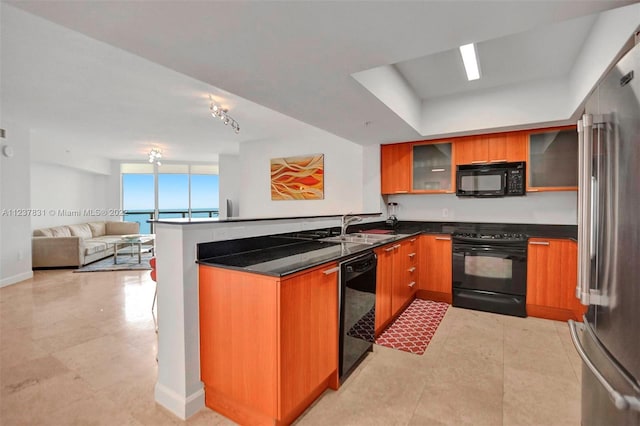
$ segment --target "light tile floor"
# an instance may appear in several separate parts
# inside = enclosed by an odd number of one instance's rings
[[[208,409],[202,410],[186,422],[181,421],[155,403],[153,393],[156,377],[156,337],[151,309],[154,287],[148,272],[127,271],[123,272],[77,273],[68,270],[36,271],[33,279],[0,289],[0,425],[169,425],[180,424],[199,425],[234,424],[227,419]],[[377,346],[337,392],[328,391],[297,420],[298,425],[579,425],[579,397],[580,363],[570,341],[566,324],[533,318],[522,319],[454,308],[449,309],[426,352],[420,356]]]

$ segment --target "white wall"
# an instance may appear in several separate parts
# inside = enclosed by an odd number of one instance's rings
[[[561,79],[548,79],[489,90],[479,91],[462,96],[450,96],[428,100],[423,103],[422,127],[421,131],[423,135],[476,134],[530,127],[542,123],[553,125],[555,121],[568,119],[570,115],[567,105],[568,91],[566,81]]]
[[[452,194],[408,195],[390,195],[388,199],[399,204],[397,217],[402,220],[445,221],[499,223],[556,224],[577,225],[577,191],[556,191],[547,192],[530,193],[523,197],[483,198],[472,198],[458,197]]]
[[[98,220],[118,220],[122,219],[117,214],[120,207],[119,202],[113,200],[113,194],[119,187],[116,180],[110,180],[109,176],[88,172],[59,165],[34,162],[31,165],[31,196],[30,200],[32,208],[45,210],[46,215],[33,217],[31,224],[32,229],[59,225],[72,224]]]
[[[369,213],[380,212],[384,215],[386,211],[386,205],[381,193],[380,162],[380,145],[370,145],[363,147],[363,185],[362,189],[363,197],[363,212]]]
[[[578,109],[584,100],[600,79],[628,40],[632,38],[640,22],[640,3],[607,11],[600,14],[583,46],[579,55],[571,71],[569,80],[571,97],[569,106],[574,110]]]
[[[240,163],[241,181],[240,194],[241,218],[261,217],[282,217],[353,213],[363,213],[363,147],[346,140],[317,129],[316,134],[304,140],[291,140],[243,142],[240,147]],[[310,154],[324,154],[324,200],[271,201],[270,189],[270,158],[298,156]]]
[[[240,164],[240,159],[238,155],[220,154],[219,157],[219,217],[224,219],[230,217],[227,207],[226,201],[231,199],[233,216],[240,216],[240,185],[241,181]]]
[[[30,135],[28,130],[10,122],[2,122],[1,127],[6,129],[6,139],[2,140],[1,146],[10,145],[14,151],[14,155],[10,159],[0,154],[0,208],[4,211],[0,216],[0,287],[18,282],[32,277],[31,264],[31,216],[27,214],[30,208]]]

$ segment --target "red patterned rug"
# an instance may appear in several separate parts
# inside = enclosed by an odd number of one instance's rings
[[[375,343],[387,347],[421,355],[423,354],[436,331],[449,306],[447,303],[419,299],[415,299],[397,319],[376,339]]]

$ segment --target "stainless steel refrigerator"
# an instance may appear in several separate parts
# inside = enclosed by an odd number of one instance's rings
[[[640,425],[640,45],[636,45],[611,69],[587,101],[584,115],[578,124],[580,145],[579,224],[579,276],[576,294],[588,308],[582,325],[569,320],[571,336],[582,361],[582,425]]]

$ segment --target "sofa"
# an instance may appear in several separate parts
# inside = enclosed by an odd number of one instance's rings
[[[114,242],[118,240],[124,235],[138,234],[139,230],[139,222],[100,221],[77,224],[36,229],[33,231],[32,244],[32,268],[62,267],[79,267],[114,254]]]

